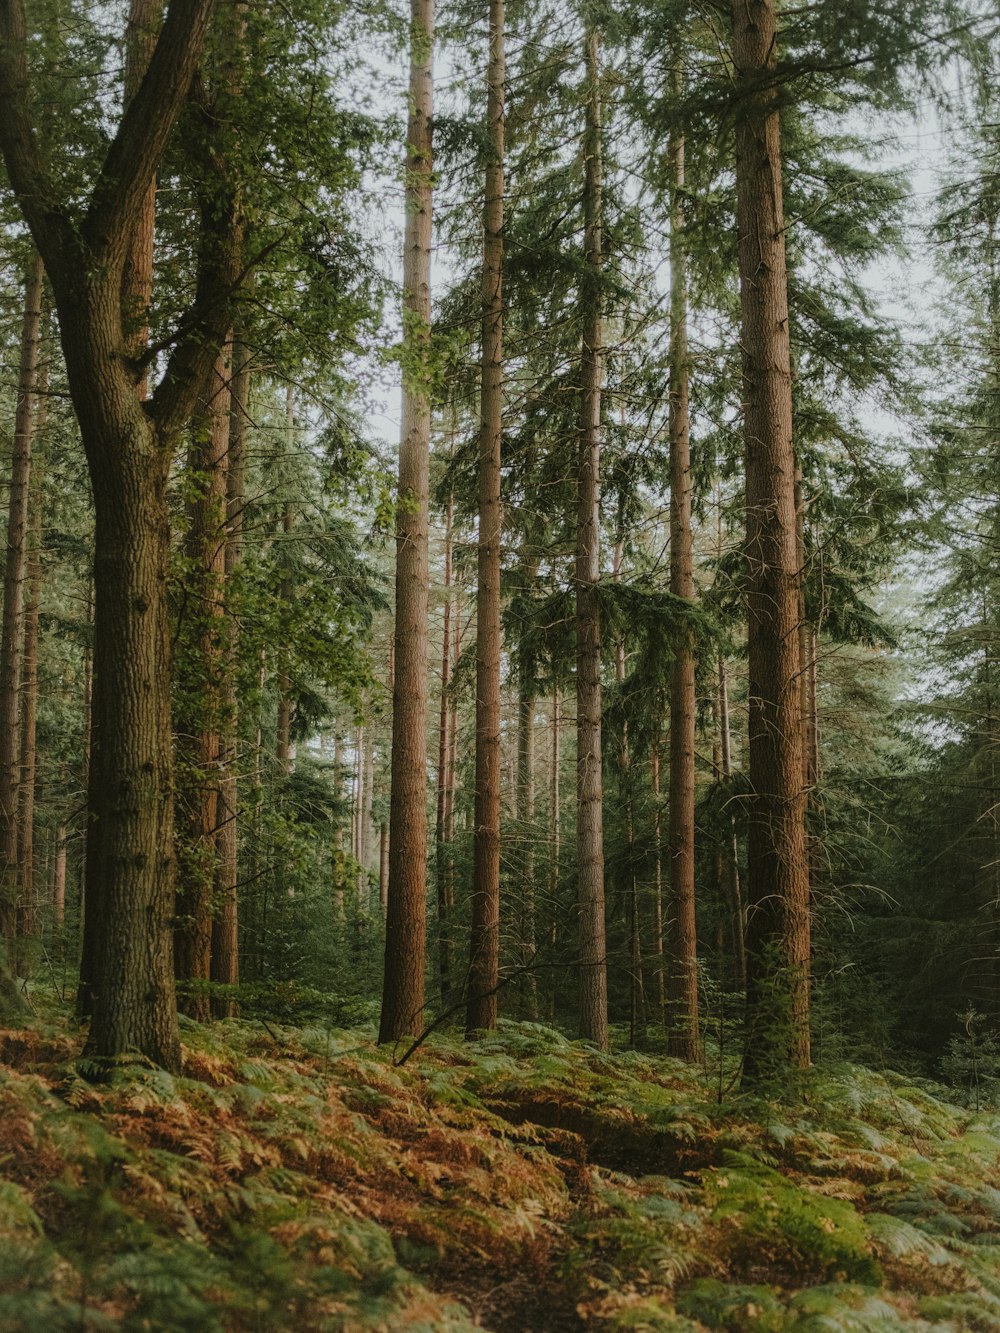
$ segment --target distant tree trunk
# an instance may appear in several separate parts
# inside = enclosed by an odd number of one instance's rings
[[[212,921],[211,980],[222,985],[237,986],[239,979],[238,834],[239,830],[238,743],[238,705],[236,679],[239,643],[239,619],[233,612],[230,597],[232,581],[243,560],[243,509],[245,501],[246,429],[249,418],[249,401],[251,354],[240,330],[235,331],[232,339],[224,565],[225,613],[222,629],[220,673],[220,776],[217,845],[216,910]],[[215,1017],[234,1017],[237,1012],[236,1001],[230,998],[212,999]]]
[[[579,924],[580,1034],[604,1050],[608,1047],[607,972],[605,927],[603,823],[600,613],[598,587],[600,572],[600,531],[599,514],[602,364],[602,151],[597,32],[591,29],[586,38],[587,99],[584,144],[584,271],[582,281],[583,335],[581,361],[582,400],[578,484],[578,526],[576,564],[578,806],[577,837]]]
[[[479,509],[477,623],[476,764],[472,907],[466,1025],[467,1036],[494,1029],[497,1023],[500,952],[500,866],[501,780],[500,687],[501,651],[501,459],[503,363],[503,313],[502,280],[504,201],[505,0],[490,0],[487,84],[488,157],[485,182],[484,239],[481,293],[482,307],[481,420],[479,464]]]
[[[66,877],[67,861],[67,833],[64,825],[57,827],[53,877],[53,897],[54,923],[57,930],[61,930],[65,922]]]
[[[745,1076],[751,1083],[769,1072],[806,1067],[809,1062],[809,904],[805,838],[801,714],[798,689],[798,583],[790,363],[779,110],[774,78],[776,30],[775,0],[735,0],[733,54],[739,98],[736,134],[736,175],[741,289],[746,468],[751,803],[748,839],[749,899],[747,946],[748,995]]]
[[[658,717],[656,734],[651,753],[651,781],[653,797],[654,913],[656,964],[657,1008],[660,1024],[666,1024],[666,984],[665,967],[662,854],[660,800],[661,793],[660,774],[661,760],[660,721]]]
[[[635,1048],[646,1024],[645,997],[642,964],[641,924],[638,885],[635,866],[635,858],[632,761],[629,746],[628,723],[623,721],[619,759],[619,783],[623,807],[625,830],[629,952],[630,962],[630,1047]],[[615,645],[615,666],[616,682],[620,688],[624,685],[626,673],[625,637],[619,637]],[[614,583],[620,582],[624,548],[623,538],[619,537],[614,550],[612,576]],[[624,427],[624,406],[621,420]]]
[[[516,804],[518,836],[522,851],[519,860],[521,887],[520,960],[523,966],[530,966],[536,951],[536,919],[534,878],[535,868],[534,845],[535,795],[535,721],[536,701],[533,681],[522,678],[519,685]],[[537,980],[533,970],[528,972],[523,990],[525,1015],[531,1020],[537,1019]]]
[[[700,1058],[700,1045],[695,902],[695,745],[696,713],[694,636],[690,625],[682,622],[674,649],[670,694],[668,863],[670,868],[671,904],[668,961],[669,1052],[679,1058],[693,1062]],[[694,597],[691,460],[689,428],[689,375],[687,341],[687,307],[684,199],[685,181],[685,136],[673,133],[670,145],[671,168],[670,319],[671,327],[669,413],[670,465],[670,588],[674,596],[690,604]]]
[[[449,843],[448,817],[449,803],[453,779],[449,741],[452,706],[449,693],[452,647],[452,533],[454,513],[454,497],[450,494],[445,516],[444,549],[444,592],[438,750],[436,816],[435,829],[435,870],[437,899],[438,965],[442,1007],[448,1007],[452,981],[452,956],[449,879],[451,849]]]
[[[178,882],[175,969],[178,980],[199,983],[210,981],[214,906],[219,871],[217,835],[219,827],[223,745],[222,734],[224,655],[224,598],[230,405],[230,348],[220,354],[204,408],[196,422],[189,462],[188,530],[185,545],[189,573],[183,614],[190,623],[181,629],[188,646],[182,662],[182,674],[187,676],[178,713],[179,751],[187,758],[185,789],[181,794],[178,827]],[[207,990],[202,987],[181,998],[182,1010],[202,1022],[209,1020],[211,1007]]]
[[[404,337],[411,355],[405,363],[397,522],[395,657],[390,812],[390,870],[380,1042],[388,1042],[416,1032],[423,1023],[426,897],[426,752],[428,600],[429,452],[431,413],[429,377],[433,163],[431,132],[434,0],[411,0],[410,108],[407,135],[405,240],[404,245]]]
[[[386,822],[382,821],[380,825],[379,885],[379,899],[383,917],[385,917],[387,905],[389,861],[389,830]]]
[[[41,557],[43,499],[38,468],[35,466],[29,503],[30,519],[22,649],[20,729],[20,784],[18,858],[21,869],[21,887],[17,933],[20,941],[32,939],[40,933],[34,869],[34,814],[35,810],[39,616],[42,574]],[[36,417],[36,436],[41,434],[41,409]],[[28,959],[28,951],[20,949],[22,958]]]
[[[735,817],[730,810],[728,818],[729,836],[724,858],[724,868],[730,916],[734,963],[737,983],[742,990],[746,987],[745,919],[739,873],[738,840]],[[733,775],[732,749],[727,677],[724,657],[720,653],[718,665],[718,679],[720,754],[722,776],[729,782]]]
[[[31,459],[44,272],[41,258],[35,253],[26,272],[8,511],[2,628],[0,632],[0,930],[8,951],[13,951],[18,925],[18,905],[22,890],[22,868],[19,864],[18,849],[20,780],[19,683],[22,657],[24,585],[27,555]]]

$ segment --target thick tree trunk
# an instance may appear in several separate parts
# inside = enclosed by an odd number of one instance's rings
[[[700,1057],[695,891],[695,745],[696,713],[694,637],[690,625],[683,623],[678,634],[671,674],[670,709],[668,861],[670,872],[670,922],[668,960],[668,1051],[678,1058],[694,1062]],[[673,134],[670,145],[672,203],[670,253],[671,282],[670,313],[671,334],[669,412],[670,470],[670,588],[675,597],[691,603],[694,597],[691,458],[689,427],[689,376],[687,338],[686,238],[684,234],[685,144],[683,135]]]
[[[94,484],[96,588],[92,750],[90,778],[86,892],[94,965],[90,970],[92,1018],[86,1053],[105,1059],[137,1052],[168,1069],[178,1069],[180,1056],[173,977],[174,846],[170,698],[171,635],[166,586],[169,552],[167,493],[169,454],[129,389],[130,403],[118,399],[116,416],[84,429]]]
[[[585,53],[588,90],[584,142],[584,272],[582,281],[583,333],[581,360],[582,399],[578,483],[578,521],[576,567],[577,687],[577,851],[578,867],[580,1022],[581,1035],[604,1049],[608,1046],[607,978],[604,884],[600,616],[598,586],[600,574],[600,466],[602,354],[602,304],[600,287],[602,260],[602,145],[597,33],[591,29],[586,38]]]
[[[428,603],[429,450],[431,415],[428,354],[430,333],[433,160],[431,139],[434,0],[411,0],[410,112],[408,117],[406,176],[406,226],[403,276],[405,337],[409,350],[404,372],[397,525],[395,653],[390,812],[390,870],[380,1042],[394,1041],[418,1030],[423,1023],[427,857],[426,800],[426,751]]]
[[[178,722],[180,751],[186,760],[179,822],[179,864],[174,966],[178,980],[197,983],[210,981],[214,906],[219,871],[217,835],[220,824],[220,799],[222,776],[222,674],[224,670],[224,601],[230,401],[230,348],[220,355],[204,408],[196,423],[189,464],[188,532],[185,545],[189,572],[183,614],[189,623],[181,629],[186,648]],[[200,1021],[208,1021],[211,1008],[207,989],[198,986],[182,1000],[183,1011]]]
[[[496,1028],[498,1008],[500,917],[501,734],[500,729],[501,611],[501,469],[503,342],[502,272],[504,203],[504,150],[505,0],[490,0],[487,87],[488,158],[485,185],[483,270],[482,275],[482,336],[477,615],[476,769],[472,905],[466,1024],[467,1036]]]
[[[454,513],[454,498],[450,495],[445,516],[444,549],[444,591],[438,750],[435,838],[435,869],[437,900],[438,968],[442,1007],[448,1007],[452,981],[452,957],[449,879],[451,851],[448,836],[448,810],[453,779],[450,761],[450,725],[453,708],[449,693],[452,653],[452,532]]]
[[[19,683],[22,655],[23,621],[22,616],[27,553],[30,472],[44,272],[41,258],[35,253],[26,272],[8,512],[2,624],[0,631],[0,931],[7,949],[11,951],[17,933],[18,905],[22,890],[18,851],[20,775]]]
[[[774,81],[776,26],[774,0],[736,0],[733,51],[737,85],[736,172],[740,263],[746,466],[751,805],[748,838],[749,902],[747,945],[748,994],[745,1075],[749,1081],[809,1064],[809,906],[805,835],[798,637],[798,580],[789,338],[779,111]]]

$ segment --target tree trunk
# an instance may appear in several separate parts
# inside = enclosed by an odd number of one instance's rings
[[[20,782],[19,681],[22,656],[23,621],[22,617],[27,551],[31,457],[44,273],[41,258],[35,253],[26,272],[8,514],[2,626],[0,630],[0,931],[7,949],[12,951],[17,932],[19,902],[23,888],[18,853],[18,835]]]
[[[660,1024],[665,1026],[667,1017],[666,1004],[662,854],[660,796],[661,743],[660,738],[661,723],[658,716],[651,756],[651,781],[653,797],[654,914],[656,961],[656,988],[658,1013]]]
[[[92,1020],[86,1052],[103,1058],[137,1051],[167,1069],[178,1069],[180,1057],[173,978],[172,938],[174,870],[170,688],[171,639],[166,584],[169,555],[167,492],[169,456],[135,399],[130,407],[120,402],[120,414],[90,448],[96,515],[93,724],[87,856],[86,902],[93,923]]]
[[[237,769],[238,749],[238,705],[236,683],[239,641],[239,620],[228,604],[222,627],[223,636],[220,669],[220,776],[217,846],[217,905],[212,928],[211,979],[221,985],[234,986],[239,983],[238,837],[239,794]],[[232,341],[227,480],[227,524],[224,561],[224,585],[227,595],[243,557],[243,516],[246,458],[246,427],[249,420],[250,352],[240,332],[236,330]],[[237,1009],[234,999],[212,1000],[215,1017],[235,1017]]]
[[[380,1042],[394,1041],[418,1030],[423,1023],[426,896],[426,751],[428,603],[429,448],[431,417],[429,350],[430,330],[433,161],[431,134],[433,74],[432,68],[434,0],[411,0],[410,108],[407,133],[406,220],[404,250],[404,336],[410,354],[404,361],[402,420],[397,525],[395,656],[390,812],[390,870]]]
[[[737,984],[743,990],[746,986],[745,920],[739,872],[738,840],[735,816],[729,813],[729,836],[724,858],[724,869],[730,917],[734,964]],[[732,749],[727,677],[724,658],[720,654],[718,666],[720,749],[722,775],[728,782],[733,776]]]
[[[670,923],[668,957],[668,1050],[672,1055],[695,1063],[700,1057],[695,891],[695,743],[696,715],[694,635],[686,620],[679,629],[672,666],[670,700],[668,862],[670,870]],[[694,599],[691,461],[689,427],[689,375],[687,341],[686,242],[684,233],[685,145],[683,134],[673,133],[670,144],[672,180],[670,259],[671,263],[669,429],[670,455],[670,589],[674,596],[690,604]]]
[[[584,272],[582,278],[583,333],[581,359],[582,399],[578,483],[578,527],[576,561],[577,692],[577,839],[579,920],[580,1034],[603,1049],[608,1047],[607,979],[604,886],[600,616],[598,586],[600,574],[600,528],[599,523],[602,354],[602,221],[601,102],[599,85],[597,32],[587,33],[585,52],[588,90],[584,142]]]
[[[746,470],[751,805],[748,838],[749,902],[747,945],[748,994],[745,1075],[749,1081],[809,1065],[809,904],[805,838],[801,716],[799,703],[798,594],[790,361],[779,110],[774,80],[776,28],[774,0],[735,0],[733,54],[740,102],[736,131],[736,172],[741,291]]]
[[[502,272],[504,201],[504,154],[505,0],[490,0],[487,99],[488,162],[486,167],[482,283],[481,429],[479,463],[479,518],[477,612],[476,769],[472,905],[466,1027],[468,1037],[496,1028],[498,1008],[500,921],[501,736],[500,725],[501,619],[501,469],[503,342]]]
[[[228,348],[220,355],[204,409],[196,421],[189,465],[188,531],[185,544],[189,572],[180,635],[185,645],[182,673],[182,701],[178,711],[179,751],[186,761],[180,809],[175,974],[182,982],[207,983],[211,976],[211,952],[215,895],[219,872],[217,834],[220,823],[220,794],[222,774],[222,676],[225,666],[223,655],[225,629],[223,625],[227,506],[227,478],[230,413],[230,357]],[[207,988],[197,987],[181,1001],[182,1010],[199,1021],[208,1021],[211,1008]]]
[[[31,515],[25,598],[20,692],[21,696],[19,752],[20,763],[18,851],[21,879],[17,932],[19,942],[35,938],[40,933],[34,870],[34,815],[35,807],[39,616],[42,568],[41,557],[43,497],[41,491],[39,471],[36,465],[33,470],[29,509]],[[43,412],[40,408],[36,421],[36,435],[40,437]],[[28,959],[28,951],[19,945],[20,958]]]
[[[451,624],[452,620],[452,533],[454,513],[454,498],[450,494],[445,516],[444,549],[444,592],[438,750],[437,791],[435,833],[435,868],[437,899],[438,967],[442,1007],[447,1007],[450,995],[452,975],[451,923],[449,917],[449,866],[450,852],[447,817],[452,781],[449,739],[452,708],[449,692],[452,646]]]
[[[65,922],[66,875],[67,861],[67,832],[65,826],[61,825],[56,829],[56,840],[53,877],[53,897],[54,923],[57,930],[61,930]]]
[[[520,959],[522,966],[530,968],[537,948],[536,934],[534,825],[535,813],[535,724],[536,701],[534,681],[522,678],[519,685],[516,805],[518,836],[521,848],[519,860],[521,908],[520,937]],[[531,1022],[537,1019],[537,979],[534,971],[529,969],[522,989],[525,1015]],[[536,561],[529,565],[533,582]]]

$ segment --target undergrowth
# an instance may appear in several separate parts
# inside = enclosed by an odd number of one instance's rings
[[[1000,1330],[1000,1113],[950,1106],[940,1088],[852,1067],[813,1073],[795,1106],[738,1099],[719,1105],[714,1090],[678,1062],[629,1053],[609,1057],[536,1025],[512,1025],[474,1045],[439,1035],[400,1068],[367,1030],[286,1029],[233,1020],[210,1028],[186,1025],[184,1076],[125,1066],[99,1084],[80,1073],[78,1040],[56,1024],[0,1034],[0,1328],[7,1330],[396,1330],[531,1329],[910,1330]]]

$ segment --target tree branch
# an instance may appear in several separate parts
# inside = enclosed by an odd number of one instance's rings
[[[23,0],[0,0],[0,146],[11,183],[50,277],[61,268],[63,258],[73,239],[72,229],[44,165],[31,115],[31,101],[27,57],[27,24]]]
[[[154,50],[140,86],[126,108],[95,185],[82,231],[90,250],[113,268],[124,262],[130,231],[185,101],[199,65],[215,5],[215,0],[171,0]]]

